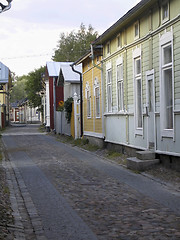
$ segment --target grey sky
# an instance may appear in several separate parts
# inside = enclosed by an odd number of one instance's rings
[[[87,27],[90,23],[100,34],[102,33],[115,22],[139,1],[137,0],[97,0],[86,1],[82,0],[23,0],[13,0],[11,9],[5,12],[0,14],[1,27],[0,30],[0,61],[7,65],[10,69],[18,75],[26,74],[34,69],[46,64],[46,61],[50,60],[53,53],[53,50],[56,46],[61,32],[69,32],[74,29],[78,29],[81,23],[84,23]]]

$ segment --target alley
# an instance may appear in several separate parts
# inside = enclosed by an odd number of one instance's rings
[[[24,235],[25,239],[74,240],[89,240],[98,239],[102,240],[159,239],[180,239],[180,193],[171,191],[160,184],[149,179],[141,175],[129,171],[120,166],[107,161],[88,152],[59,142],[53,137],[39,132],[37,125],[9,127],[3,134],[2,139],[6,150],[7,166],[12,167],[17,181],[17,186],[23,199],[27,214],[22,214],[21,218],[25,233]],[[21,207],[19,213],[23,212]],[[29,228],[27,232],[26,225]]]

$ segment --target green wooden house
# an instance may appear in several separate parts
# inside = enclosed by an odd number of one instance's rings
[[[180,111],[180,0],[142,0],[108,29],[93,43],[93,47],[99,45],[103,45],[103,57],[102,61],[103,69],[102,73],[103,79],[104,130],[105,140],[107,144],[114,144],[124,151],[130,150],[133,155],[133,149],[146,150],[152,151],[160,155],[163,160],[170,156],[170,162],[180,163],[180,160],[176,157],[180,157]]]

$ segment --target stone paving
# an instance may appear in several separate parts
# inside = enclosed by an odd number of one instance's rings
[[[56,188],[64,197],[70,205],[78,214],[97,236],[98,239],[103,240],[149,240],[153,239],[158,240],[168,239],[172,240],[176,240],[180,239],[180,216],[152,199],[145,196],[127,185],[116,180],[104,173],[95,169],[86,162],[68,153],[61,143],[53,145],[46,141],[46,137],[32,136],[20,136],[16,138],[20,149],[12,149],[12,151],[25,151],[37,166],[41,169]],[[22,181],[21,186],[24,191],[25,206],[31,200]],[[34,225],[28,228],[30,231],[32,227],[41,226],[41,223],[37,221]],[[29,210],[32,208],[36,210],[31,202],[29,206]],[[39,237],[43,236],[42,227]],[[21,180],[19,175],[16,171],[16,176]],[[31,220],[28,224],[32,224],[32,216],[30,216]]]
[[[3,161],[3,165],[6,170],[7,183],[9,188],[12,213],[13,218],[14,222],[8,225],[8,229],[9,233],[6,237],[1,239],[7,239],[9,240],[14,239],[21,240],[47,240],[44,236],[41,220],[32,201],[31,197],[28,192],[23,180],[18,170],[14,164],[13,162],[9,161],[9,160],[5,150],[4,152],[6,156]]]
[[[106,240],[111,240],[116,239],[120,240],[141,239],[180,239],[180,217],[161,205],[151,199],[144,196],[126,185],[119,182],[96,170],[83,161],[80,161],[79,159],[69,155],[62,147],[54,146],[52,147],[45,143],[41,144],[41,150],[38,155],[38,145],[34,144],[30,138],[28,143],[29,147],[31,144],[31,152],[27,149],[26,151],[33,160],[44,172],[62,195],[66,198],[68,202],[78,213],[93,231],[97,235],[98,239]],[[52,156],[51,161],[48,156]]]

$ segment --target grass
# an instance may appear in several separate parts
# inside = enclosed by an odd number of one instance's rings
[[[118,152],[112,151],[108,151],[107,156],[111,159],[119,157],[122,157],[124,155]]]
[[[75,139],[71,136],[69,136],[61,134],[57,134],[53,136],[57,137],[56,138],[58,142],[59,141],[63,143],[71,144],[72,146],[76,146],[82,148],[91,152],[96,152],[96,150],[98,155],[99,153],[100,152],[101,156],[103,156],[119,164],[126,166],[126,160],[127,156],[124,154],[120,153],[116,151],[107,151],[107,149],[103,149],[96,145],[90,143],[88,139],[84,138],[80,139],[82,138]],[[98,151],[99,149],[100,151]]]
[[[41,132],[45,132],[46,130],[45,131],[45,126],[44,125],[40,125],[39,130]]]

